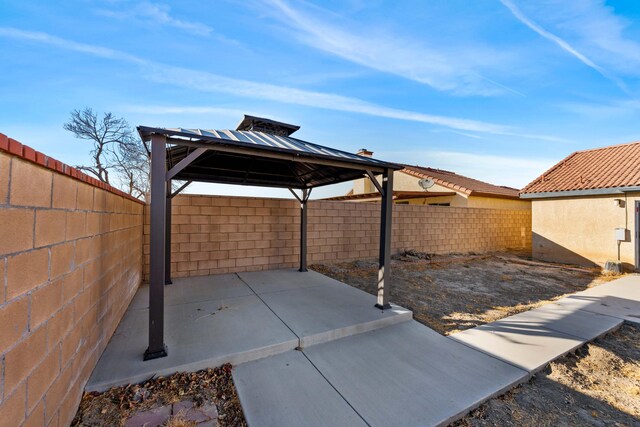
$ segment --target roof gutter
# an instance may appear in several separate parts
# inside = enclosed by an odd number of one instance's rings
[[[518,200],[523,196],[513,195],[508,195],[504,194],[487,192],[471,191],[472,192],[468,195],[470,196],[485,197],[498,198],[505,199]]]
[[[630,186],[626,187],[601,188],[595,189],[575,190],[565,191],[545,192],[535,193],[526,193],[520,194],[520,199],[534,199],[551,198],[572,197],[589,196],[622,194],[632,192],[640,192],[640,186]]]

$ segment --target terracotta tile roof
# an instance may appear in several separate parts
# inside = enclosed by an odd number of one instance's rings
[[[640,186],[640,142],[624,144],[574,152],[537,178],[522,190],[520,194],[614,188],[619,187]]]
[[[403,165],[405,168],[400,171],[407,174],[421,178],[426,178],[433,179],[437,184],[469,195],[495,197],[508,198],[512,198],[517,199],[519,190],[514,188],[503,186],[498,186],[444,170],[417,166]]]

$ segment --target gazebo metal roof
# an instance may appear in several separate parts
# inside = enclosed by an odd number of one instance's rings
[[[316,187],[348,181],[368,176],[382,195],[381,212],[379,270],[377,288],[377,309],[390,308],[386,286],[390,278],[391,227],[393,188],[393,171],[403,168],[398,165],[304,141],[290,136],[300,127],[267,119],[245,115],[237,130],[210,130],[138,126],[138,131],[142,140],[151,144],[150,271],[149,314],[149,346],[144,356],[145,360],[167,356],[167,350],[164,341],[164,284],[171,284],[171,199],[193,181],[288,188],[300,203],[301,210],[300,231],[300,272],[306,272],[307,238],[307,203],[311,190]],[[176,191],[171,192],[171,183],[174,179],[187,182]],[[382,175],[380,183],[375,175]],[[294,189],[302,190],[298,195]]]
[[[164,135],[167,139],[167,144],[173,144],[167,150],[167,167],[169,171],[200,147],[207,150],[171,178],[176,180],[195,181],[301,189],[317,187],[362,178],[364,169],[373,172],[381,172],[385,169],[399,170],[401,166],[286,136],[282,136],[256,131],[187,129],[179,128],[159,128],[140,126],[138,130],[143,140],[149,140],[152,135]]]

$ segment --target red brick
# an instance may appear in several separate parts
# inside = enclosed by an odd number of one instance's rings
[[[22,156],[23,150],[23,145],[19,142],[11,138],[9,138],[9,152],[10,152],[19,156]]]
[[[0,255],[33,249],[34,210],[30,209],[3,209],[0,209],[0,226],[2,237],[0,240]]]
[[[63,303],[62,296],[62,280],[47,283],[47,284],[33,292],[31,296],[31,306],[30,329],[35,329],[42,323],[48,320],[55,312],[59,310]]]
[[[0,354],[4,353],[8,348],[16,343],[28,329],[28,306],[29,302],[28,298],[23,298],[9,303],[0,309]]]
[[[32,411],[42,398],[47,390],[58,375],[60,371],[60,356],[58,348],[50,352],[28,378],[27,381],[27,410]]]
[[[30,147],[26,146],[24,146],[23,149],[23,157],[28,160],[35,162],[36,160],[36,154],[35,150]]]
[[[0,134],[0,150],[3,150],[8,151],[9,149],[8,137],[5,135],[1,133]]]
[[[12,393],[39,363],[46,351],[46,332],[45,328],[39,328],[7,353],[5,357],[5,393]]]
[[[46,282],[48,278],[49,264],[49,249],[45,248],[24,253],[8,258],[7,267],[7,299],[10,300]]]
[[[44,166],[46,166],[47,157],[42,153],[38,151],[36,153],[36,161],[39,165]]]
[[[15,427],[21,425],[25,417],[26,409],[26,383],[22,383],[19,388],[15,390],[13,394],[7,397],[0,405],[0,427]]]

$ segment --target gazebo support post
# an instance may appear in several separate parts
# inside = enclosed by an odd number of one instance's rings
[[[164,293],[165,271],[165,253],[166,213],[167,190],[166,167],[166,136],[154,134],[151,138],[151,210],[150,215],[151,219],[150,234],[150,277],[149,300],[149,345],[144,354],[144,360],[149,360],[167,356],[167,348],[164,342]]]
[[[300,266],[299,271],[304,272],[308,271],[307,268],[307,224],[308,210],[307,206],[308,196],[309,191],[303,188],[302,193],[301,205],[300,242]]]
[[[166,198],[165,241],[165,285],[172,284],[171,275],[171,244],[172,204],[172,181],[169,179],[166,184]]]
[[[378,282],[377,291],[377,302],[375,307],[383,310],[392,308],[389,302],[390,269],[391,263],[391,242],[392,220],[393,194],[393,170],[389,169],[385,169],[383,173],[381,186],[382,190],[380,241]]]
[[[311,193],[312,189],[302,189],[302,197],[298,196],[290,187],[289,190],[300,203],[301,209],[300,234],[300,265],[299,272],[307,272],[307,230],[308,226],[307,215],[308,210],[307,203]]]

